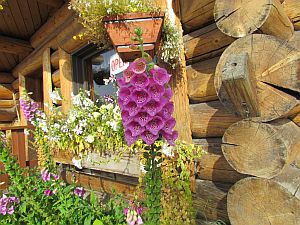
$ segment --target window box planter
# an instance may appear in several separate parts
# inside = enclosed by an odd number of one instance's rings
[[[114,47],[124,62],[132,61],[137,58],[142,56],[139,50],[134,50],[130,48],[130,44],[139,44],[130,39],[135,36],[134,29],[140,26],[143,30],[143,35],[144,47],[145,51],[153,57],[155,53],[158,48],[162,31],[162,27],[164,18],[164,13],[160,12],[155,13],[130,13],[122,15],[114,16],[108,16],[103,18],[103,22],[110,39]]]

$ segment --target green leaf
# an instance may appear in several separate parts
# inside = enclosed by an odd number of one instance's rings
[[[97,219],[93,222],[93,225],[104,225],[103,222]]]

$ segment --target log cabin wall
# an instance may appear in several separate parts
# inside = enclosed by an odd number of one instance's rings
[[[260,179],[277,176],[283,176],[289,163],[297,163],[297,155],[299,164],[300,153],[297,149],[299,145],[299,65],[298,60],[300,39],[299,22],[300,8],[299,1],[262,1],[190,0],[180,0],[181,8],[180,15],[184,34],[184,42],[187,66],[188,92],[190,103],[191,126],[193,142],[202,146],[208,153],[199,160],[196,167],[196,181],[195,206],[197,210],[197,215],[201,221],[213,221],[220,219],[229,224],[231,222],[238,225],[251,224],[268,224],[261,216],[255,220],[245,215],[239,215],[239,204],[251,204],[246,199],[237,200],[243,193],[233,194],[236,182],[250,176],[256,176]],[[277,129],[287,129],[289,134],[293,133],[297,137],[289,137],[281,136],[283,142],[291,138],[290,144],[284,150],[289,157],[282,167],[277,164],[273,164],[271,157],[276,157],[269,151],[275,151],[276,147],[272,141],[267,143],[270,133],[261,136],[262,140],[253,134],[248,133],[250,128],[249,122],[243,120],[252,117],[265,121],[276,120],[266,124],[253,122],[254,126],[265,126],[272,127],[275,123],[276,131],[272,134],[286,132]],[[231,129],[244,127],[246,132],[238,131],[231,133]],[[253,190],[260,194],[264,190],[257,187]],[[272,36],[256,36],[252,33],[266,34]],[[227,65],[242,66],[234,70]],[[231,79],[223,80],[227,72]],[[227,203],[227,194],[231,190],[230,199]],[[281,77],[285,77],[286,83],[279,81]],[[238,70],[238,78],[232,78]],[[229,219],[227,209],[227,204],[230,208]],[[253,40],[246,45],[247,38]],[[273,220],[270,224],[281,224]],[[247,212],[255,209],[248,207]],[[243,107],[245,103],[247,107],[246,112]],[[277,120],[279,118],[287,118],[287,120]],[[247,166],[254,166],[253,171]],[[249,52],[245,46],[252,48]],[[287,102],[279,100],[284,97]],[[251,188],[249,185],[241,188]],[[289,212],[289,205],[285,211]],[[243,127],[242,122],[248,125]],[[240,75],[245,75],[246,79]]]

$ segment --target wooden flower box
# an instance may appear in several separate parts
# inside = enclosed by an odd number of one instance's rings
[[[141,27],[143,31],[143,35],[144,47],[145,51],[153,57],[155,53],[158,48],[162,31],[162,27],[164,18],[164,13],[160,12],[155,13],[130,13],[122,15],[105,17],[103,20],[104,25],[114,47],[124,62],[132,61],[137,58],[141,56],[140,50],[134,50],[130,48],[131,44],[139,44],[131,39],[131,38],[136,36],[134,30],[139,27]]]

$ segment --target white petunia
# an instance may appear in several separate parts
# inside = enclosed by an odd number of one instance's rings
[[[25,135],[29,135],[30,133],[28,129],[24,129],[24,133]]]
[[[117,122],[115,121],[110,121],[109,123],[113,130],[116,131],[117,131],[119,127]]]
[[[89,143],[93,143],[95,139],[93,135],[88,135],[85,139],[85,141]]]
[[[140,171],[145,174],[147,171],[145,169],[145,165],[140,162]]]
[[[53,103],[57,104],[58,101],[62,100],[62,99],[58,91],[56,90],[52,91],[53,92],[49,91],[50,93],[50,97],[53,102]]]
[[[82,159],[80,158],[81,159],[77,159],[74,157],[73,156],[72,161],[75,167],[79,168],[77,169],[82,169],[83,168],[82,165]]]
[[[174,156],[173,148],[167,144],[164,144],[162,147],[162,153],[168,157],[173,158],[171,157],[175,157]]]
[[[92,114],[95,119],[96,117],[96,119],[102,115],[98,112],[93,112]]]

